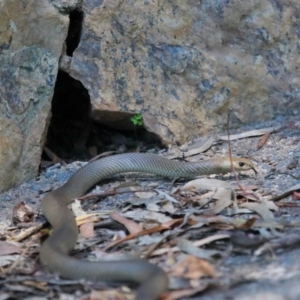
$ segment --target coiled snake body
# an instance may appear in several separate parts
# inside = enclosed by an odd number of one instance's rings
[[[141,300],[156,300],[162,292],[166,291],[168,284],[168,278],[164,271],[158,267],[144,260],[107,261],[98,263],[79,260],[71,257],[68,254],[74,247],[77,241],[78,231],[74,217],[67,207],[73,199],[80,196],[90,188],[101,180],[105,178],[118,173],[134,171],[151,173],[167,177],[191,177],[199,175],[218,174],[231,172],[231,164],[229,158],[216,158],[195,163],[188,163],[176,161],[172,161],[154,154],[127,153],[109,157],[87,164],[76,172],[73,175],[64,185],[57,189],[48,193],[42,200],[41,205],[43,213],[53,228],[53,233],[42,245],[40,253],[40,259],[42,263],[47,269],[64,277],[68,278],[79,279],[83,278],[88,280],[97,281],[109,281],[134,282],[140,284],[136,295],[136,299]],[[247,159],[237,158],[233,158],[233,164],[236,171],[253,169],[253,163]]]

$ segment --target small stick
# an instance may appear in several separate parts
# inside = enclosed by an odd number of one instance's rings
[[[243,193],[247,193],[241,185],[236,172],[234,168],[233,162],[232,159],[232,152],[231,147],[230,134],[229,125],[230,115],[231,111],[229,109],[227,117],[227,129],[228,145],[228,150],[231,166],[232,171],[234,175],[238,185],[243,192]]]
[[[258,200],[259,200],[259,198],[256,194],[252,192],[253,193],[248,193],[241,184],[237,175],[236,171],[235,171],[232,159],[232,154],[230,138],[229,122],[230,116],[231,111],[229,109],[227,117],[227,128],[228,146],[229,150],[228,150],[231,166],[231,168],[236,180],[239,187],[242,191],[244,196],[248,195],[252,195],[253,196]]]
[[[17,242],[19,242],[30,236],[45,226],[46,222],[45,223],[41,223],[27,229],[21,232],[15,236],[13,236],[11,240]]]

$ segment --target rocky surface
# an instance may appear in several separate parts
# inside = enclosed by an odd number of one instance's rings
[[[1,166],[0,175],[2,179],[0,183],[0,192],[19,184],[31,178],[37,174],[43,145],[50,115],[51,103],[58,67],[59,58],[62,53],[63,44],[67,34],[69,19],[58,12],[49,1],[20,1],[9,0],[0,2],[0,82],[0,122],[1,126],[0,135],[0,162]]]
[[[107,117],[107,111],[137,113],[143,113],[145,128],[159,135],[165,144],[178,143],[224,128],[228,108],[233,110],[232,126],[238,127],[242,124],[267,120],[279,115],[297,115],[299,111],[299,91],[300,83],[298,74],[299,58],[299,18],[300,5],[298,1],[275,1],[271,0],[255,1],[181,1],[99,1],[85,0],[82,7],[85,14],[83,22],[81,41],[72,58],[69,72],[71,76],[81,81],[90,94],[93,111],[92,116],[99,121],[108,124],[115,122],[112,114]]]
[[[0,172],[3,179],[0,184],[1,191],[36,176],[47,129],[53,92],[60,62],[60,69],[78,81],[91,102],[91,117],[98,122],[120,129],[127,129],[131,126],[130,115],[142,114],[145,128],[159,136],[165,145],[182,144],[191,139],[224,129],[228,109],[232,110],[231,127],[237,128],[245,124],[269,120],[281,115],[297,115],[299,111],[299,17],[300,5],[298,1],[269,0],[241,2],[237,0],[225,1],[148,1],[140,0],[118,1],[71,0],[33,1],[4,0],[0,4],[0,60],[1,64],[0,109],[0,124],[7,124],[0,137],[1,144],[0,162],[3,167]]]

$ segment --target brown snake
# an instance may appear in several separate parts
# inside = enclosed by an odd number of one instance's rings
[[[142,259],[131,260],[94,262],[83,261],[70,257],[69,253],[74,247],[77,241],[78,231],[76,223],[73,215],[67,207],[73,199],[80,196],[90,188],[101,180],[117,173],[134,171],[157,174],[166,177],[193,177],[198,175],[219,174],[231,172],[231,164],[229,158],[217,158],[193,163],[187,162],[172,161],[155,154],[150,154],[128,153],[104,158],[93,162],[86,165],[73,174],[71,178],[61,187],[48,193],[42,200],[41,205],[43,213],[53,228],[52,234],[43,244],[40,251],[40,259],[42,263],[47,269],[64,277],[76,279],[85,279],[95,281],[101,281],[134,282],[139,284],[136,296],[136,300],[156,300],[168,287],[168,278],[165,272],[160,268]],[[254,169],[253,164],[250,160],[241,158],[233,158],[232,160],[235,171]]]

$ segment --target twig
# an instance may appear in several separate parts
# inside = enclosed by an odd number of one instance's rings
[[[231,143],[230,138],[230,132],[229,125],[230,115],[231,111],[229,109],[227,119],[227,128],[228,146],[228,150],[231,166],[232,171],[234,175],[238,185],[243,192],[244,193],[246,193],[242,185],[241,185],[236,172],[233,164],[232,157]]]
[[[21,232],[17,235],[13,237],[12,236],[12,240],[18,242],[26,238],[39,230],[45,226],[46,222],[44,223],[42,223],[27,229]]]
[[[228,146],[229,150],[228,150],[231,166],[231,168],[237,182],[237,184],[240,188],[243,193],[243,196],[251,195],[257,199],[258,200],[260,199],[258,195],[257,195],[253,192],[250,193],[246,191],[242,185],[241,184],[236,171],[235,171],[232,159],[232,154],[230,136],[230,132],[229,125],[230,115],[231,111],[229,109],[227,119],[227,128]],[[236,198],[235,196],[234,204],[236,205]]]

